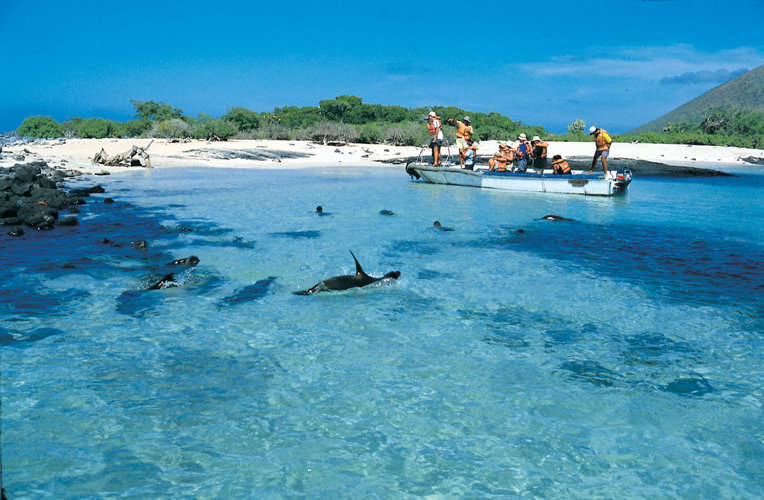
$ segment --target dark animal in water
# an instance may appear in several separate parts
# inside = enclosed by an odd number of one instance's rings
[[[176,260],[170,263],[170,265],[183,265],[196,266],[199,262],[199,258],[195,256],[191,256],[186,258]]]
[[[175,279],[175,273],[169,273],[156,283],[147,288],[147,290],[156,290],[164,288],[168,288],[174,286],[178,286],[177,283],[173,284]]]
[[[555,215],[547,215],[543,217],[536,220],[562,221],[571,221],[574,219],[570,219]]]
[[[308,295],[323,291],[330,291],[345,290],[357,287],[361,287],[389,278],[398,279],[401,273],[397,271],[390,272],[380,278],[375,278],[368,275],[364,272],[359,262],[351,251],[353,257],[356,265],[356,274],[352,275],[336,276],[320,282],[308,290],[295,292],[298,295]]]
[[[391,216],[395,214],[392,211],[388,210],[381,210],[380,213],[382,215],[386,215]]]
[[[443,227],[439,221],[435,221],[433,225],[436,229],[443,231],[453,231],[453,228]]]

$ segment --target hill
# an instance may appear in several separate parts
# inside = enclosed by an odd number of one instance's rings
[[[657,119],[628,131],[623,135],[637,135],[647,132],[661,132],[668,122],[677,123],[687,121],[698,122],[708,114],[708,108],[721,109],[740,108],[764,111],[764,64],[714,88]]]

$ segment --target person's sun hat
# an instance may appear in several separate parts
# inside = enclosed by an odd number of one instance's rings
[[[428,115],[429,116],[435,117],[436,115],[437,114],[433,111],[430,111]]]
[[[527,140],[527,138],[526,134],[522,133],[518,136],[518,140],[523,140],[523,141]]]
[[[467,116],[465,116],[464,119],[465,122],[470,122],[470,118]]]
[[[596,127],[592,126],[591,126],[589,130],[589,135],[593,134],[597,129]]]
[[[533,141],[531,142],[536,141],[540,142],[541,140],[539,136],[534,136],[532,140]]]

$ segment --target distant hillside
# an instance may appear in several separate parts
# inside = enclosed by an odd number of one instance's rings
[[[700,122],[709,107],[716,109],[741,108],[764,111],[764,64],[735,78],[713,89],[690,101],[657,119],[628,131],[623,135],[636,135],[647,132],[660,132],[668,122],[676,123],[686,121]]]

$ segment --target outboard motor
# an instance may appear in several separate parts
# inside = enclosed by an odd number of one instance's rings
[[[624,168],[616,170],[615,181],[615,188],[620,191],[625,190],[632,180],[632,173],[628,168]]]

